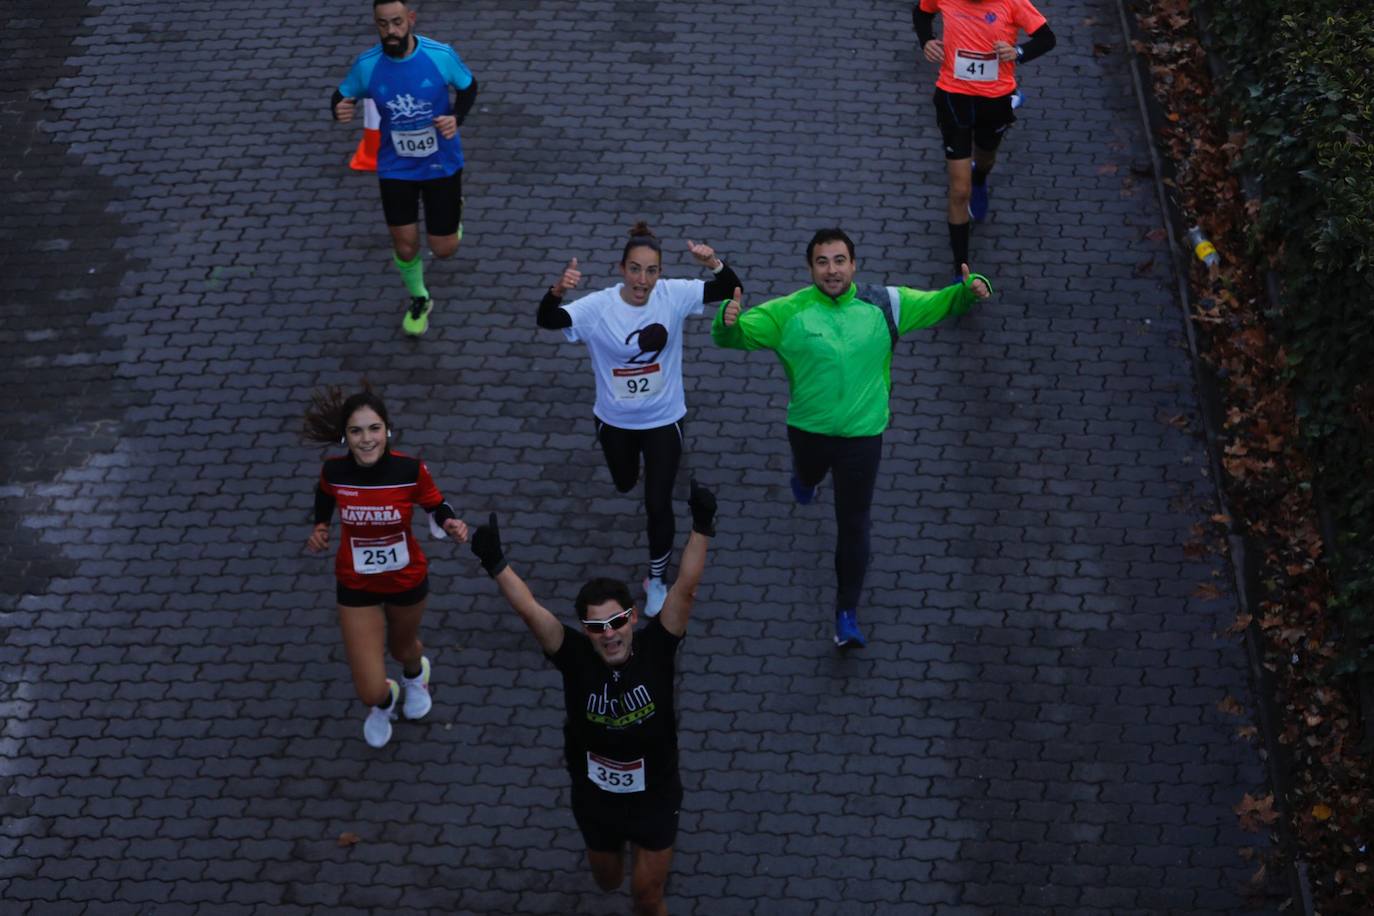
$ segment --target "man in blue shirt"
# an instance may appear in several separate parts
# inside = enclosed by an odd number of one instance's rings
[[[435,256],[444,259],[455,254],[462,236],[462,172],[464,161],[458,129],[475,101],[477,82],[452,47],[414,33],[416,15],[403,0],[374,0],[374,18],[381,42],[357,57],[331,102],[334,119],[345,124],[353,119],[358,99],[372,98],[380,115],[380,145],[376,165],[385,217],[393,240],[394,260],[412,299],[402,323],[406,333],[415,336],[425,333],[433,303],[424,282],[418,222],[420,201],[423,197],[428,245]]]

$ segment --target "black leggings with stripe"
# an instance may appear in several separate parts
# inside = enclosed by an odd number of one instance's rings
[[[647,517],[650,562],[665,565],[674,543],[676,531],[672,499],[672,492],[685,442],[683,421],[654,428],[638,430],[622,429],[596,419],[597,436],[617,490],[622,493],[630,491],[638,481],[642,454],[644,473],[644,499]]]
[[[829,472],[834,484],[834,511],[837,524],[835,567],[837,580],[836,609],[856,610],[861,595],[870,555],[871,506],[882,452],[882,436],[852,437],[835,437],[808,432],[789,425],[787,429],[793,456],[795,474],[803,485],[814,488]]]

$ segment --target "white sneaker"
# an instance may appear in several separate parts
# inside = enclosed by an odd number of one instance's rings
[[[428,657],[422,657],[421,663],[422,669],[421,673],[413,679],[403,676],[404,696],[403,712],[406,720],[417,720],[422,718],[432,709],[432,699],[430,695],[428,685],[430,679],[431,667]]]
[[[396,682],[388,678],[387,681],[390,693],[391,702],[387,709],[373,707],[365,721],[363,731],[366,742],[373,748],[380,748],[386,745],[392,736],[392,722],[396,717],[400,688]]]
[[[645,609],[645,615],[651,618],[657,616],[661,610],[666,599],[668,589],[662,578],[650,577],[643,580],[643,586],[646,592]]]

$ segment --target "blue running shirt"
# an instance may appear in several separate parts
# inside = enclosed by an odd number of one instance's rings
[[[347,98],[373,98],[379,113],[381,142],[377,158],[377,173],[380,179],[424,180],[451,176],[464,166],[460,136],[446,141],[434,125],[434,118],[453,114],[449,86],[461,91],[472,85],[473,77],[453,47],[416,34],[416,50],[401,60],[386,56],[380,43],[357,57],[338,91]]]

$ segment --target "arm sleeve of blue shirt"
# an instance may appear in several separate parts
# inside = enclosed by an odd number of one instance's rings
[[[351,69],[339,87],[338,91],[343,97],[357,99],[366,97],[367,89],[375,62],[375,56],[363,55],[356,59]]]
[[[447,45],[442,45],[442,50],[436,49],[430,53],[430,57],[447,82],[456,89],[460,91],[467,89],[473,83],[473,75],[463,62],[455,50]]]

